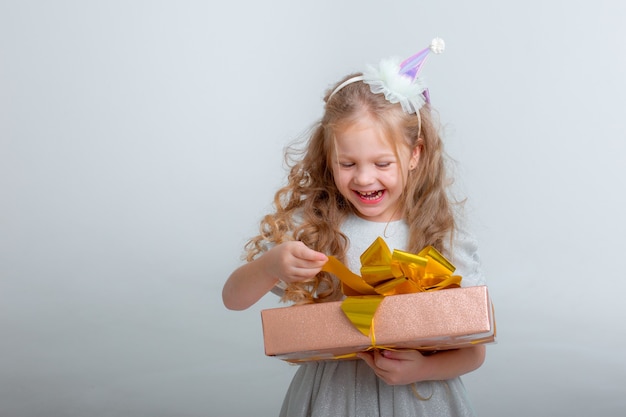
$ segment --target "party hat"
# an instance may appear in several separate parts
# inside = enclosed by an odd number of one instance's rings
[[[361,75],[350,78],[339,85],[329,96],[328,101],[340,90],[347,85],[358,81],[362,81],[370,86],[370,90],[375,94],[383,94],[390,103],[400,103],[404,111],[408,113],[417,113],[424,104],[431,102],[427,86],[419,75],[423,65],[431,52],[439,54],[445,50],[445,42],[439,38],[435,38],[428,47],[402,61],[396,58],[383,59],[377,67],[369,66]]]

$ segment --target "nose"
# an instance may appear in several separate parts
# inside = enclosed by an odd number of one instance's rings
[[[373,183],[375,178],[374,171],[370,166],[365,165],[357,166],[354,177],[354,183],[360,186],[368,185]]]

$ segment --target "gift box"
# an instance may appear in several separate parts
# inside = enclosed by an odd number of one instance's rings
[[[452,288],[438,291],[421,292],[381,297],[373,316],[371,328],[368,336],[358,329],[343,311],[341,301],[266,309],[261,311],[265,350],[265,354],[293,363],[315,360],[352,359],[357,352],[375,349],[415,349],[426,351],[453,349],[494,342],[496,334],[493,307],[486,286]]]

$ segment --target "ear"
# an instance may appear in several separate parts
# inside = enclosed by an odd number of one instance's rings
[[[414,170],[418,165],[422,148],[422,143],[417,143],[419,144],[415,146],[412,151],[411,157],[409,161],[409,170]]]

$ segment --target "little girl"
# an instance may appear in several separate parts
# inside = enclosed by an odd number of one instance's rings
[[[479,265],[475,241],[463,231],[448,192],[443,147],[432,113],[428,91],[419,75],[423,62],[430,52],[440,53],[444,42],[436,38],[431,46],[402,62],[386,60],[362,73],[346,77],[326,94],[324,114],[302,152],[288,151],[292,162],[287,185],[277,192],[274,199],[275,211],[261,221],[260,233],[247,244],[247,262],[233,272],[222,289],[225,307],[235,310],[247,309],[270,291],[282,295],[282,300],[297,304],[340,300],[343,296],[338,280],[321,269],[332,254],[359,275],[360,256],[377,237],[382,237],[390,248],[416,253],[427,245],[432,245],[447,256],[456,267],[464,286],[486,284]],[[425,355],[415,350],[359,352],[357,360],[310,361],[300,364],[285,397],[280,415],[286,417],[325,416],[473,416],[474,412],[459,376],[481,367],[485,356],[485,346],[477,346]]]

